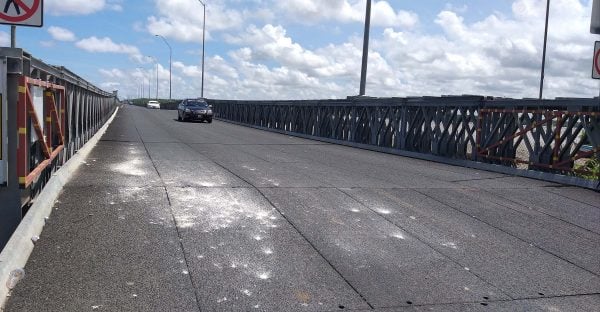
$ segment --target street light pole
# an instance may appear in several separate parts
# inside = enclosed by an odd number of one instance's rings
[[[172,99],[172,49],[170,45],[166,39],[163,36],[159,35],[154,35],[161,38],[165,43],[168,46],[170,55],[169,56],[169,99]]]
[[[146,76],[144,72],[144,68],[140,67],[135,68],[140,71],[142,74],[141,84],[140,93],[140,98],[144,98],[145,94],[145,86]],[[151,92],[149,91],[148,91],[149,93]]]
[[[158,100],[158,92],[159,84],[158,67],[158,61],[155,57],[151,56],[148,56],[155,62],[156,68],[156,95],[155,99]],[[149,80],[149,84],[151,84],[151,77]],[[149,91],[149,93],[149,99],[151,96]]]
[[[544,86],[545,70],[546,57],[547,47],[548,25],[549,20],[550,0],[547,0],[546,16],[544,38],[543,55],[542,61],[541,76],[540,82],[539,97],[540,102],[543,98],[543,90]]]
[[[359,95],[363,97],[366,93],[366,84],[368,61],[369,38],[370,32],[371,8],[371,0],[367,0],[366,9],[365,26],[364,35],[363,50],[362,67],[361,72],[360,91]]]
[[[199,1],[203,7],[203,28],[202,49],[202,69],[201,90],[201,98],[204,98],[204,79],[205,59],[205,35],[206,15],[206,6],[204,2],[200,0]]]

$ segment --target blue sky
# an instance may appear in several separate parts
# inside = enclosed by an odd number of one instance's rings
[[[374,1],[367,94],[374,96],[406,96],[454,94],[477,94],[514,97],[533,97],[537,95],[543,34],[544,0],[447,0],[400,0]],[[358,93],[359,75],[365,0],[206,0],[207,10],[206,72],[205,96],[215,98],[262,99],[339,98]],[[168,47],[155,34],[163,35],[173,47],[173,98],[199,96],[200,80],[202,5],[196,0],[45,0],[45,24],[43,28],[19,27],[17,45],[48,63],[65,66],[106,90],[118,89],[122,97],[137,97],[143,81],[152,80],[151,92],[155,95],[154,57],[159,61],[159,98],[168,97]],[[546,96],[550,97],[563,96],[589,97],[598,94],[598,83],[590,79],[592,48],[597,36],[589,34],[590,0],[552,0]],[[8,45],[9,26],[1,26],[0,43]]]

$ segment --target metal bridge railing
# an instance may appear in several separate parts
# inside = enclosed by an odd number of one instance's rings
[[[477,96],[451,96],[446,97],[392,98],[351,98],[342,100],[288,101],[248,101],[210,100],[217,118],[248,126],[353,146],[449,163],[572,184],[600,190],[598,172],[582,166],[585,162],[600,157],[600,106],[597,99],[516,100],[510,99],[496,99]]]
[[[27,205],[43,188],[50,179],[53,173],[70,159],[105,123],[115,110],[119,103],[115,94],[103,91],[65,68],[49,65],[33,57],[21,49],[0,48],[0,157],[0,249],[6,242],[26,211]]]

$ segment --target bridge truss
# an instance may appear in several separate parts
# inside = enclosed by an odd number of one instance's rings
[[[501,99],[476,96],[451,96],[446,97],[392,98],[351,98],[343,100],[308,101],[234,101],[212,100],[215,117],[247,126],[352,146],[454,164],[582,186],[599,190],[600,172],[584,165],[591,161],[598,161],[600,154],[600,104],[597,99],[581,99],[529,100]]]

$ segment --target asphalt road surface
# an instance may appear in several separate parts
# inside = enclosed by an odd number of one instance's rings
[[[540,181],[451,166],[280,135],[216,121],[211,124],[176,122],[176,113],[125,106],[102,139],[62,193],[26,268],[26,278],[18,285],[8,303],[6,311],[458,311],[600,311],[600,193]]]

